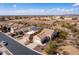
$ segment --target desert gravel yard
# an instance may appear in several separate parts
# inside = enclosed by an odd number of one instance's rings
[[[38,44],[37,42],[32,42],[34,43],[31,43],[27,45],[26,46],[32,49],[36,47]]]
[[[75,47],[71,45],[65,45],[67,46],[62,46],[58,49],[62,51],[58,51],[62,54],[63,54],[63,52],[68,55],[79,55],[79,49],[78,49]]]

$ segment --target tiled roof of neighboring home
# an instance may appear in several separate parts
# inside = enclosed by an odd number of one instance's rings
[[[39,33],[36,35],[35,36],[40,38],[41,39],[42,39],[46,36],[52,37],[51,36],[53,32],[53,30],[47,29],[46,28],[44,29]]]
[[[22,31],[27,32],[29,29],[29,27],[23,26],[21,28]]]
[[[18,25],[19,30],[22,26],[23,28],[23,24],[18,24]]]
[[[13,22],[12,22],[7,24],[10,26],[14,24]]]
[[[22,29],[20,28],[24,25],[22,24],[14,23],[10,25],[12,28],[17,29]]]
[[[19,24],[15,23],[12,25],[14,27],[18,25]]]

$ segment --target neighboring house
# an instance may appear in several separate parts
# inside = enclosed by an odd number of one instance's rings
[[[18,29],[18,24],[16,23],[14,23],[10,25],[14,30]]]
[[[11,29],[11,33],[22,31],[22,29],[20,29],[24,26],[21,24],[16,23],[13,23],[9,24],[9,25]]]
[[[23,38],[29,41],[29,40],[33,40],[33,36],[41,32],[42,30],[42,28],[37,29],[35,28],[36,29],[32,28],[31,30],[26,33],[25,34]]]
[[[48,29],[44,28],[42,31],[33,37],[33,41],[36,42],[37,42],[42,45],[48,41],[49,41],[51,36],[53,32],[53,30]]]
[[[29,31],[29,27],[23,26],[23,28],[22,26],[20,30],[24,32],[25,33]]]

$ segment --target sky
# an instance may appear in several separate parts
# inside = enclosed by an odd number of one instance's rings
[[[0,3],[0,15],[57,15],[70,14],[79,14],[79,3]]]

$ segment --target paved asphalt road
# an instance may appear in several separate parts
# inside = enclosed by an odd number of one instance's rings
[[[40,54],[24,46],[17,42],[11,38],[7,36],[0,32],[0,41],[4,41],[9,43],[7,44],[9,45],[5,46],[8,50],[9,49],[10,52],[15,55],[40,55]]]

